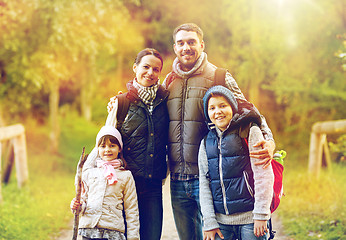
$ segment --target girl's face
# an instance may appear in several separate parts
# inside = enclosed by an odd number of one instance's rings
[[[216,127],[223,131],[227,129],[228,126],[232,119],[233,115],[232,107],[226,99],[225,97],[221,96],[213,96],[209,99],[208,106],[208,113],[210,120],[214,123]]]
[[[161,72],[162,67],[162,63],[160,59],[152,55],[147,55],[143,57],[138,65],[136,64],[133,65],[133,70],[136,74],[136,76],[138,83],[145,87],[149,87],[154,85],[158,82],[159,76]]]
[[[105,139],[107,140],[105,141],[98,146],[98,152],[100,157],[105,161],[110,161],[118,158],[118,155],[120,151],[120,147],[116,144],[115,143],[111,143],[109,139]]]

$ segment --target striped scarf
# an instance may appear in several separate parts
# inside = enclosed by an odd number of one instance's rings
[[[157,84],[154,85],[149,87],[145,87],[138,83],[136,77],[133,81],[133,86],[137,89],[139,98],[143,101],[144,104],[148,106],[148,109],[150,113],[153,111],[153,104],[155,97],[156,99],[156,94],[159,87],[158,80]]]

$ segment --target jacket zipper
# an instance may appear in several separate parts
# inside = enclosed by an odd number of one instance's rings
[[[243,171],[244,178],[247,186],[247,188],[251,196],[254,197],[253,189],[251,187],[248,181],[248,179],[249,177],[247,172],[245,171]]]
[[[227,207],[226,194],[223,178],[222,163],[221,145],[222,138],[220,136],[219,145],[218,143],[219,153],[219,171],[220,181],[222,192],[223,203],[226,216],[227,215],[229,215],[229,212]]]
[[[184,116],[185,107],[184,109],[185,103],[185,102],[187,95],[187,82],[188,78],[185,78],[183,84],[183,96],[181,110],[182,108],[181,115],[181,122],[180,120],[181,126],[181,133],[180,150],[182,158],[183,166],[183,173],[184,175],[186,166],[186,162],[184,158],[183,148],[184,142],[183,144],[184,132],[184,126],[183,122]]]

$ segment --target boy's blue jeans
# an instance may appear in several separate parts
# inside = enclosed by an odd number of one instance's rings
[[[170,184],[171,192],[171,199],[174,218],[177,230],[180,240],[199,240],[203,239],[202,226],[202,218],[199,201],[199,179],[192,179],[194,180],[183,181],[171,180]]]
[[[256,237],[253,232],[254,228],[254,224],[252,222],[251,224],[239,225],[229,225],[219,224],[220,226],[220,230],[224,236],[224,240],[267,240],[269,235],[268,233],[260,237]],[[216,234],[215,239],[216,240],[221,240],[221,238],[217,235]]]

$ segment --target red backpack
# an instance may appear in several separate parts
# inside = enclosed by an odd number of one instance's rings
[[[284,169],[283,164],[283,160],[286,156],[286,152],[283,150],[279,150],[281,151],[278,151],[274,154],[273,159],[271,163],[273,170],[274,176],[273,197],[270,209],[272,213],[276,210],[280,203],[281,197],[284,195],[283,190],[283,171]]]

